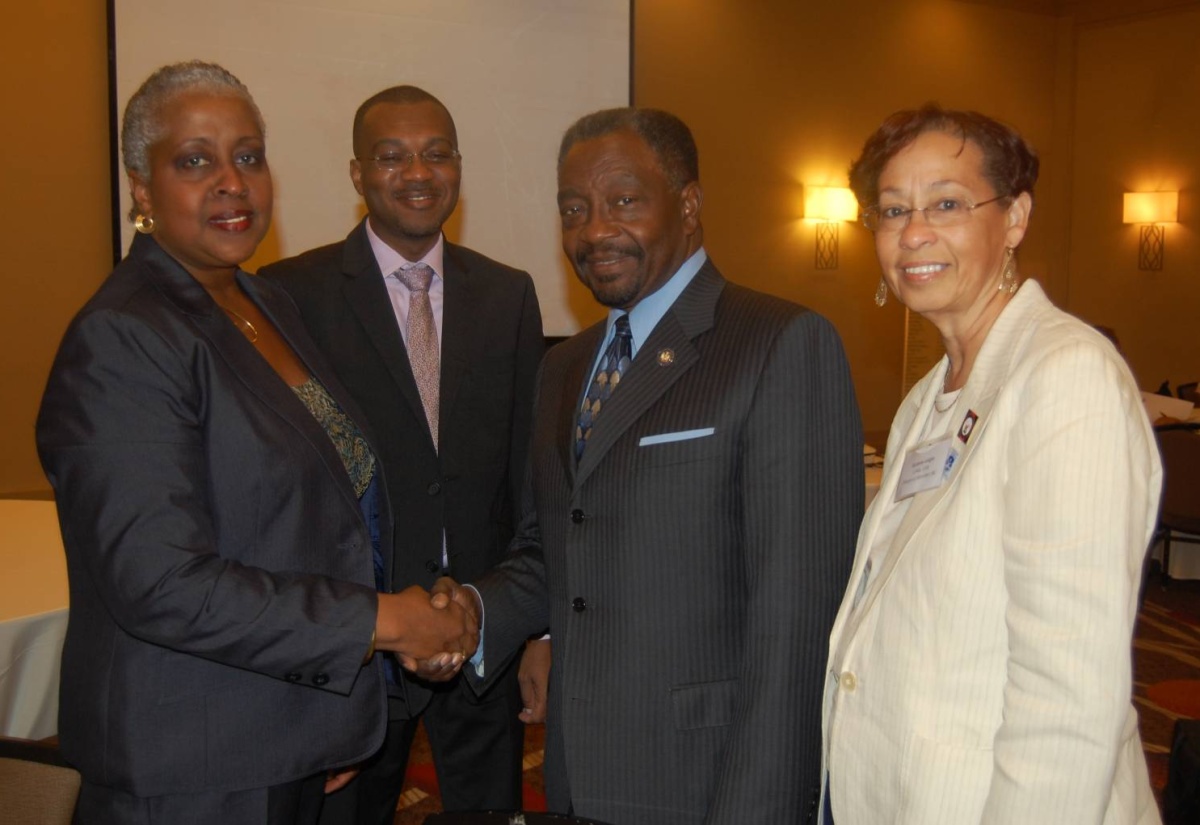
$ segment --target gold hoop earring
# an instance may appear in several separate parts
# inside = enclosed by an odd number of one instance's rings
[[[1001,280],[998,286],[998,291],[1012,294],[1016,292],[1019,286],[1019,281],[1015,258],[1015,249],[1011,247],[1007,247],[1005,253],[1005,259],[1003,264]]]
[[[887,303],[888,293],[887,285],[885,279],[881,276],[874,298],[874,301],[877,307],[882,307]]]
[[[137,232],[143,234],[153,234],[155,227],[155,222],[152,217],[138,214],[134,220],[134,225]]]

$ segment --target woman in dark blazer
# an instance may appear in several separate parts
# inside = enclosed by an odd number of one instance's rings
[[[62,666],[60,737],[63,752],[84,776],[76,820],[88,823],[286,823],[315,821],[324,789],[339,787],[378,745],[386,723],[383,650],[397,652],[408,666],[437,655],[449,671],[475,646],[471,623],[456,607],[435,611],[419,587],[397,594],[377,593],[372,544],[391,530],[372,449],[352,403],[307,337],[294,306],[282,291],[239,270],[268,230],[273,199],[260,114],[242,83],[217,65],[194,62],[164,67],[151,76],[128,103],[122,130],[123,156],[134,201],[138,234],[126,256],[68,328],[49,379],[37,425],[38,450],[56,495],[68,566],[71,612]]]

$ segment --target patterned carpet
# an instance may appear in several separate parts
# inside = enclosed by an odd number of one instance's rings
[[[1169,750],[1174,722],[1181,717],[1200,718],[1200,581],[1173,581],[1169,589],[1163,591],[1156,573],[1147,582],[1134,640],[1134,702],[1139,712],[1141,728],[1151,779],[1156,795],[1160,797],[1166,782]],[[428,814],[441,810],[428,744],[422,730],[414,744],[404,791],[394,825],[420,825]],[[524,781],[525,804],[526,810],[545,810],[541,767],[543,752],[544,729],[541,725],[527,728]]]
[[[1200,718],[1200,581],[1174,581],[1164,592],[1156,575],[1148,579],[1134,637],[1134,702],[1139,712],[1141,732],[1152,783],[1159,799],[1166,782],[1168,759],[1174,722],[1180,718]]]

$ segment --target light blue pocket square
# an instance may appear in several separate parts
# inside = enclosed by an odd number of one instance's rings
[[[715,433],[715,428],[709,427],[707,428],[688,430],[642,437],[639,442],[639,447],[661,444],[694,439],[710,436]]]

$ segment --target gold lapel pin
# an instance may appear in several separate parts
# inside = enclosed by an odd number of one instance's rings
[[[675,352],[671,349],[667,348],[659,351],[657,355],[658,364],[661,366],[669,366],[673,364],[675,359]]]

